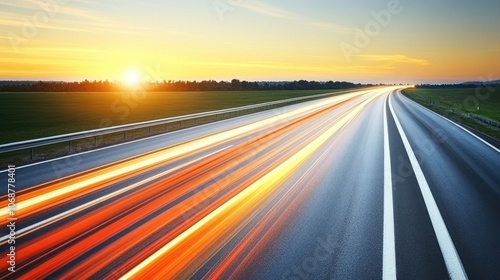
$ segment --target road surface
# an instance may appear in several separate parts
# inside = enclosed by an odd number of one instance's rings
[[[7,194],[2,197],[1,220],[2,224],[0,278],[6,279],[365,279],[500,279],[500,151],[494,146],[454,123],[409,100],[400,93],[401,87],[388,87],[350,93],[253,114],[19,168],[15,170],[15,210],[9,213]],[[0,173],[3,186],[7,184],[9,174],[5,171]],[[8,225],[15,224],[14,236],[9,235]]]

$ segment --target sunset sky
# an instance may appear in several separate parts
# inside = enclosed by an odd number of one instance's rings
[[[322,0],[92,0],[3,0],[0,4],[0,80],[84,80],[122,80],[133,73],[149,80],[229,80],[233,78],[248,80],[346,80],[356,82],[381,82],[436,83],[500,78],[500,0],[459,1],[447,0],[387,0],[326,1]],[[376,21],[375,14],[381,15],[382,20]],[[346,57],[346,49],[351,52]]]

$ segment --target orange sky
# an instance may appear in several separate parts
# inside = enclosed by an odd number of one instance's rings
[[[500,36],[496,36],[500,27],[497,13],[500,9],[500,1],[490,0],[472,1],[386,0],[332,1],[238,0],[182,0],[107,1],[87,0],[20,0],[0,4],[0,79],[72,80],[95,79],[122,80],[133,70],[145,80],[198,80],[205,79],[228,80],[234,78],[250,80],[347,80],[357,82],[456,82],[486,78],[500,79]]]

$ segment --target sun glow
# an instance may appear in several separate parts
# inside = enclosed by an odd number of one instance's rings
[[[127,71],[124,76],[124,83],[128,86],[132,87],[140,85],[141,75],[138,70],[132,69],[131,69]]]

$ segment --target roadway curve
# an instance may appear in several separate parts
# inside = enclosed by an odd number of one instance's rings
[[[16,169],[16,207],[15,272],[8,272],[9,237],[7,232],[1,235],[0,278],[5,279],[183,279],[187,278],[258,279],[475,279],[498,279],[500,271],[500,150],[455,124],[402,96],[397,87],[361,91],[280,108],[23,167]],[[0,214],[2,228],[6,228],[8,216],[7,207],[3,207]],[[7,182],[7,172],[1,172],[1,182]],[[2,205],[8,205],[4,194]]]

